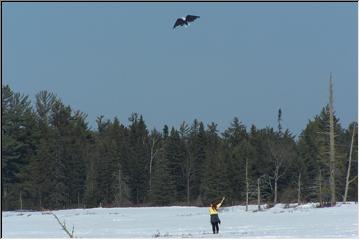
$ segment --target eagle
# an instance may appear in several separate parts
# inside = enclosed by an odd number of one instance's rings
[[[199,16],[189,15],[185,16],[187,17],[179,18],[177,19],[173,27],[174,30],[177,26],[181,26],[185,25],[187,26],[189,22],[192,22],[198,18],[200,18]]]

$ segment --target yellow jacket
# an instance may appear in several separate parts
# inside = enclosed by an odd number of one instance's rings
[[[217,214],[218,214],[217,209],[220,208],[221,204],[222,206],[223,201],[221,202],[218,204],[217,203],[216,209],[213,209],[210,205],[209,210],[210,215]]]

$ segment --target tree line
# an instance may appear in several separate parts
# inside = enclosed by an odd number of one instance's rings
[[[165,125],[162,129],[148,129],[141,114],[132,113],[126,126],[116,118],[109,120],[100,115],[96,121],[96,129],[92,131],[86,119],[87,115],[66,105],[53,93],[41,90],[35,97],[35,104],[31,103],[29,96],[15,92],[7,85],[2,85],[2,206],[4,210],[25,209],[56,209],[86,207],[148,206],[185,205],[207,206],[212,200],[222,196],[227,196],[227,204],[263,203],[318,202],[325,204],[331,201],[333,189],[336,201],[357,201],[357,123],[353,122],[346,128],[342,128],[338,118],[329,109],[329,104],[320,109],[319,114],[309,120],[299,136],[294,136],[289,130],[282,127],[283,122],[281,109],[274,113],[274,120],[277,120],[277,127],[258,128],[254,125],[247,127],[235,116],[229,127],[220,133],[215,122],[206,125],[201,121],[196,119],[189,123],[184,122],[178,127]],[[332,147],[329,138],[331,123],[334,131],[334,151],[330,151]]]

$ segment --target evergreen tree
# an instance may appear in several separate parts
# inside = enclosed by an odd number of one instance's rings
[[[319,163],[321,156],[320,142],[318,138],[319,128],[318,122],[314,120],[309,121],[306,127],[299,136],[298,143],[299,158],[303,161],[305,170],[302,173],[302,177],[304,196],[307,201],[315,201],[318,199],[318,195],[317,178],[321,167]]]
[[[2,206],[6,209],[14,209],[20,207],[19,200],[20,191],[24,191],[24,186],[29,185],[29,181],[25,176],[25,169],[29,163],[30,156],[34,153],[37,139],[37,133],[35,127],[35,117],[31,108],[30,101],[27,96],[12,91],[8,85],[2,87],[2,170]],[[24,197],[26,198],[29,193],[25,191]]]
[[[148,164],[150,157],[148,134],[145,123],[141,115],[138,118],[138,114],[134,113],[129,119],[131,123],[130,127],[129,142],[129,151],[130,153],[128,161],[129,173],[129,180],[128,184],[130,189],[130,198],[133,203],[137,204],[144,203],[146,196],[148,188],[148,181],[149,177],[148,170]]]
[[[305,168],[303,180],[306,200],[309,201],[319,200],[321,198],[325,201],[330,201],[330,196],[329,181],[326,180],[329,179],[329,142],[328,138],[329,118],[327,108],[323,108],[319,115],[315,116],[313,120],[309,121],[306,127],[300,135],[298,142],[298,146],[300,158],[303,159]],[[343,182],[341,183],[338,181],[345,179],[345,171],[346,167],[344,159],[346,158],[346,149],[342,146],[346,146],[344,138],[344,134],[338,119],[334,116],[335,145],[338,150],[335,156],[336,162],[336,179],[338,179],[337,185],[342,187]],[[319,174],[321,170],[322,196],[319,196]],[[341,198],[342,191],[338,191],[337,197],[339,201]]]
[[[229,128],[224,131],[223,135],[225,140],[227,144],[230,148],[235,147],[241,143],[243,141],[247,140],[248,136],[247,132],[246,131],[246,126],[236,117],[235,117],[232,122]]]
[[[51,116],[54,103],[57,98],[54,94],[47,91],[41,91],[35,96],[36,100],[35,105],[36,109],[37,128],[39,132],[39,141],[36,147],[35,153],[31,160],[28,170],[28,177],[31,183],[28,187],[27,190],[32,193],[34,206],[40,209],[45,208],[51,208],[51,202],[49,198],[49,195],[52,189],[51,181],[52,177],[53,163],[55,158],[54,145],[54,132],[50,126]]]
[[[153,203],[161,206],[168,205],[172,203],[176,200],[176,186],[174,181],[174,177],[171,172],[169,161],[166,155],[167,155],[162,148],[155,162],[154,167],[153,183],[151,195],[151,199]]]
[[[207,145],[205,147],[205,159],[202,168],[202,179],[201,186],[202,202],[207,205],[211,202],[218,198],[222,196],[230,196],[231,190],[229,179],[227,175],[228,165],[225,154],[224,147],[225,147],[217,133],[218,132],[216,123],[211,123],[208,127],[206,134],[206,141]]]
[[[97,147],[97,137],[93,132],[89,137],[89,141],[88,156],[86,160],[86,167],[85,169],[86,173],[86,177],[84,189],[84,195],[85,207],[94,207],[98,206],[99,201],[98,197],[96,193],[96,182],[98,161],[99,157],[99,153]]]
[[[69,128],[71,117],[71,109],[68,105],[67,108],[58,98],[54,103],[52,108],[52,112],[50,120],[50,124],[53,133],[52,138],[54,146],[50,148],[53,153],[54,157],[52,163],[52,167],[51,171],[52,175],[51,180],[51,185],[53,190],[50,193],[50,200],[52,204],[51,206],[57,208],[61,208],[70,205],[71,201],[69,192],[71,191],[70,185],[72,181],[73,173],[72,175],[73,168],[71,158],[73,157],[71,151],[69,151],[70,145],[72,143],[69,136],[71,133]]]
[[[205,172],[202,183],[203,195],[203,200],[204,204],[208,204],[221,196],[228,196],[231,191],[230,188],[230,183],[227,176],[227,167],[224,152],[221,145],[215,147],[217,148],[208,149],[206,156],[206,163],[204,167],[204,172]]]
[[[330,178],[329,163],[330,165],[329,155],[330,151],[329,132],[330,123],[329,122],[330,116],[328,106],[325,106],[319,115],[315,117],[319,124],[319,130],[318,134],[320,149],[320,157],[319,162],[324,179],[328,179],[324,183],[324,201],[329,202],[331,201],[331,195],[330,182],[328,181]],[[340,150],[338,145],[344,145],[341,139],[343,135],[343,131],[340,124],[338,119],[334,113],[333,115],[335,142],[335,148],[338,149],[335,154],[335,178],[338,184],[340,178],[343,181],[345,178],[345,173],[346,169],[345,164],[346,152],[344,152],[344,149]],[[341,201],[343,191],[337,187],[335,190],[337,200]]]
[[[282,128],[282,110],[278,111],[278,130],[268,127],[259,130],[253,124],[248,132],[239,118],[234,118],[229,127],[220,135],[215,123],[208,124],[206,131],[203,123],[195,118],[190,127],[184,121],[178,129],[165,125],[161,133],[154,129],[149,134],[143,117],[135,113],[131,115],[128,126],[122,125],[116,117],[111,121],[101,116],[97,118],[97,129],[93,130],[89,129],[85,113],[73,110],[52,93],[45,91],[37,93],[34,109],[28,97],[12,91],[9,86],[2,86],[2,202],[4,210],[11,210],[20,208],[39,209],[55,209],[76,207],[121,206],[149,204],[160,205],[185,204],[207,205],[212,201],[224,196],[233,203],[255,200],[254,191],[258,183],[261,191],[260,202],[301,202],[318,201],[325,203],[331,201],[329,161],[329,106],[324,107],[319,114],[309,121],[296,142],[290,131]],[[342,200],[345,189],[349,159],[352,164],[349,174],[350,182],[347,199],[352,201],[357,200],[357,132],[355,135],[352,156],[349,156],[353,122],[347,129],[343,129],[338,118],[333,115],[336,154],[335,157],[335,172],[336,200]]]
[[[261,184],[262,194],[263,200],[270,201],[270,197],[272,196],[272,186],[271,182],[269,178],[270,174],[272,174],[272,166],[273,168],[270,149],[269,142],[275,134],[274,130],[268,127],[264,129],[258,129],[253,125],[250,132],[249,139],[250,144],[254,150],[254,159],[253,166],[256,166],[252,169],[252,173],[255,178],[261,180]]]
[[[190,200],[200,200],[201,173],[204,161],[206,156],[205,157],[206,140],[205,131],[203,123],[195,119],[190,129],[190,136],[188,149],[188,153],[190,157],[191,161],[192,169],[192,173],[190,179],[189,178],[190,184],[190,197],[189,195]]]
[[[151,194],[152,182],[152,177],[154,161],[157,155],[159,154],[160,150],[163,146],[163,142],[161,134],[154,129],[153,130],[150,135],[150,152],[149,171],[149,191]],[[167,134],[168,133],[164,134],[167,135]]]
[[[344,137],[346,139],[345,143],[345,147],[346,145],[348,149],[348,153],[346,156],[346,165],[349,171],[349,176],[347,176],[349,184],[348,189],[348,195],[346,196],[346,200],[349,201],[357,201],[358,193],[357,188],[358,190],[358,135],[358,131],[357,122],[352,122],[354,123],[350,123],[348,128],[346,129]],[[353,141],[354,140],[352,149],[350,149],[351,147],[351,142],[353,137]],[[348,160],[352,161],[349,169],[349,162]],[[352,153],[350,157],[350,154],[350,150],[352,150]],[[346,195],[345,192],[344,195]]]
[[[96,138],[95,147],[96,147],[93,151],[94,156],[91,159],[87,174],[86,195],[87,202],[92,205],[98,205],[111,206],[115,204],[118,205],[126,204],[128,200],[128,187],[126,183],[127,177],[124,173],[123,165],[127,155],[126,151],[124,151],[126,139],[126,134],[125,127],[121,124],[116,117],[112,123],[110,120],[103,121],[103,117],[99,117],[97,122],[98,124],[98,134]]]
[[[176,200],[180,202],[185,202],[186,190],[186,179],[185,170],[186,154],[186,150],[180,138],[179,132],[172,127],[169,137],[165,139],[164,150],[164,154],[168,164],[171,176],[170,175],[170,180],[174,183],[175,187],[175,192]]]
[[[86,166],[89,155],[91,139],[91,133],[86,120],[87,115],[79,111],[77,111],[72,114],[68,128],[69,128],[69,133],[67,145],[68,151],[67,177],[68,186],[69,204],[78,207],[83,206],[84,202],[85,187],[86,175]]]
[[[229,200],[240,200],[242,196],[242,193],[245,193],[245,181],[246,161],[251,162],[253,157],[250,153],[253,151],[251,146],[248,142],[248,136],[245,125],[236,117],[235,117],[229,128],[226,129],[223,134],[226,147],[225,151],[227,152],[228,166],[228,178],[231,184],[231,194],[227,196]]]

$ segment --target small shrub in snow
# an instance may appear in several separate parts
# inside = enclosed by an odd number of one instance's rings
[[[157,232],[151,237],[156,238],[157,238],[161,236],[160,232],[159,231],[158,229]]]
[[[191,238],[192,236],[192,234],[182,234],[181,237],[184,238]]]
[[[295,204],[286,203],[284,206],[284,209],[295,208],[299,206],[297,203]]]

